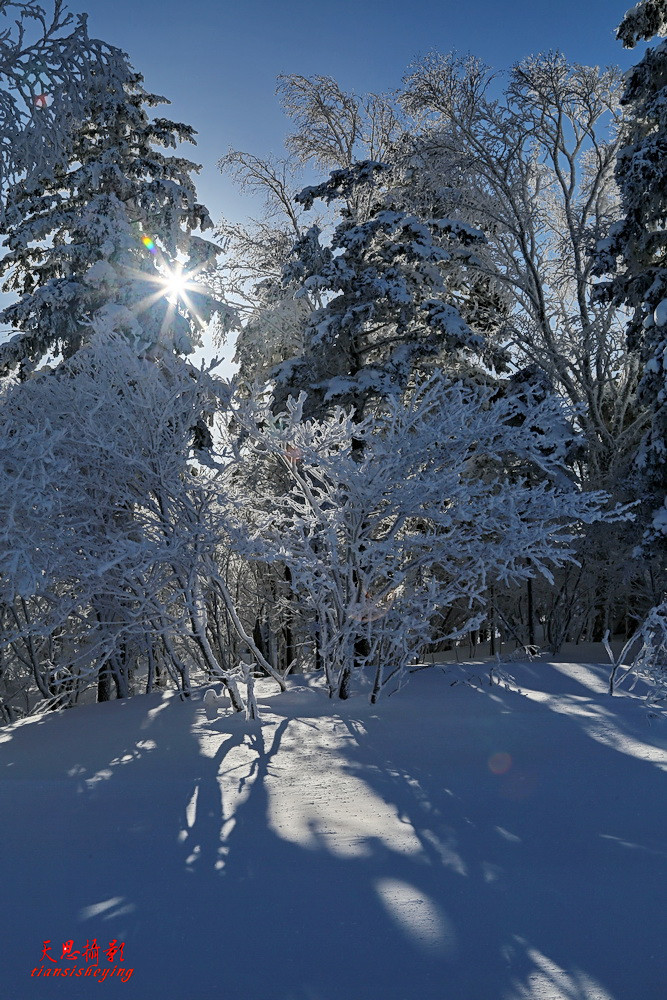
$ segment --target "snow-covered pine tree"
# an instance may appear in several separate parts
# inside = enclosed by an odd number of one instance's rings
[[[637,461],[648,511],[644,542],[647,551],[663,552],[667,547],[667,153],[667,40],[647,50],[642,60],[628,73],[622,102],[627,110],[621,146],[616,167],[616,178],[622,195],[623,217],[611,230],[610,237],[598,245],[598,273],[612,273],[613,277],[600,285],[599,293],[633,312],[628,327],[629,344],[642,357],[643,373],[639,388],[640,401],[650,410],[651,424],[640,448]],[[667,2],[663,0],[643,0],[626,13],[616,36],[629,48],[656,35],[667,35]]]
[[[191,175],[197,166],[179,155],[167,155],[154,147],[175,148],[180,141],[193,141],[194,129],[162,118],[149,119],[148,109],[165,101],[143,90],[141,75],[134,73],[120,91],[108,87],[101,73],[89,98],[89,116],[76,128],[67,166],[57,165],[17,181],[9,188],[5,213],[6,254],[0,263],[0,272],[8,276],[3,288],[21,297],[0,313],[0,320],[20,332],[0,348],[0,366],[5,372],[18,368],[24,377],[47,357],[71,356],[96,330],[123,331],[141,354],[155,354],[163,350],[190,353],[202,322],[210,318],[214,303],[196,284],[213,264],[219,248],[192,232],[212,225],[206,209],[198,203]],[[181,274],[193,280],[188,293],[173,301],[171,280]]]
[[[294,259],[285,269],[285,281],[293,286],[296,298],[318,292],[324,304],[312,312],[305,335],[304,354],[286,361],[274,372],[276,405],[281,408],[288,396],[307,390],[306,413],[323,413],[334,404],[352,406],[359,419],[364,416],[369,400],[401,394],[415,374],[443,365],[446,353],[448,370],[461,374],[475,357],[492,361],[484,333],[498,321],[478,293],[478,285],[468,272],[485,237],[477,230],[453,219],[421,218],[404,205],[399,171],[378,161],[365,161],[332,172],[327,182],[303,190],[297,199],[308,209],[316,199],[342,202],[341,219],[328,246],[321,238],[319,227],[312,227],[295,246]]]
[[[220,168],[232,176],[241,191],[250,191],[264,198],[262,217],[237,225],[223,219],[217,232],[225,248],[224,273],[220,276],[227,295],[244,306],[248,317],[238,335],[236,359],[239,367],[238,385],[266,384],[270,371],[283,361],[302,354],[304,330],[310,313],[321,304],[316,293],[295,300],[292,291],[281,284],[282,269],[290,258],[292,248],[314,224],[330,232],[336,221],[334,210],[306,219],[303,205],[295,201],[295,194],[304,184],[304,169],[350,168],[356,160],[388,160],[401,133],[400,112],[393,97],[374,94],[361,96],[343,90],[331,76],[280,75],[277,88],[283,108],[292,124],[285,144],[288,151],[286,158],[264,157],[232,149],[220,160]]]
[[[32,176],[66,162],[77,123],[88,118],[89,100],[102,75],[108,92],[120,94],[133,73],[126,56],[121,50],[88,34],[87,15],[72,15],[61,0],[40,4],[27,0],[0,0],[1,28],[0,33],[0,85],[3,91],[0,106],[0,186],[3,196],[7,186],[21,177]]]

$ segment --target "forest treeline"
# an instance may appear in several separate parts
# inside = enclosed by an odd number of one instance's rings
[[[278,92],[289,126],[282,158],[229,149],[219,166],[264,204],[258,219],[214,224],[195,193],[195,165],[179,151],[195,132],[154,113],[161,100],[148,92],[122,52],[89,36],[86,17],[73,18],[57,0],[48,16],[33,3],[0,2],[15,24],[0,36],[0,170],[4,289],[15,295],[0,317],[9,334],[0,348],[0,712],[6,723],[34,711],[129,695],[172,684],[186,696],[193,683],[222,682],[236,710],[255,714],[254,677],[264,673],[284,688],[289,671],[320,671],[332,698],[363,688],[374,701],[434,651],[483,642],[487,652],[637,636],[635,669],[664,695],[667,651],[665,548],[667,536],[667,200],[665,178],[667,42],[657,42],[628,74],[571,63],[559,52],[530,57],[500,76],[474,58],[434,52],[408,69],[394,94],[356,95],[326,76],[278,78]],[[625,46],[667,32],[666,0],[641,0],[617,29]],[[230,383],[187,357],[208,337],[235,338],[237,373]]]

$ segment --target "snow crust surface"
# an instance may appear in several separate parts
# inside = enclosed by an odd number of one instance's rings
[[[538,662],[509,664],[521,692],[489,685],[486,665],[421,669],[402,692],[372,708],[362,696],[336,704],[300,677],[283,696],[271,682],[258,686],[262,722],[244,722],[201,690],[188,703],[164,693],[38,717],[0,730],[0,818],[4,856],[2,1000],[97,996],[99,987],[132,1000],[563,1000],[665,1000],[664,895],[667,853],[665,794],[667,725],[646,715],[635,698],[606,696],[607,668],[595,664]],[[78,949],[94,937],[102,947],[114,939],[125,942],[123,967],[134,970],[128,981],[31,977],[48,938],[56,955],[70,938]],[[463,674],[480,678],[473,688],[462,683]]]

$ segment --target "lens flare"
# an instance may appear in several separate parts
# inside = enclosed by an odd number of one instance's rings
[[[142,236],[142,242],[144,246],[148,249],[150,253],[155,255],[157,251],[154,242],[150,237],[146,236]]]
[[[499,775],[507,773],[512,765],[512,759],[510,754],[505,752],[494,753],[489,759],[488,764],[489,770],[494,774]]]

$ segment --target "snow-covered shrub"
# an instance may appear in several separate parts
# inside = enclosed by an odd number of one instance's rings
[[[248,460],[230,470],[226,487],[236,509],[230,514],[233,545],[248,558],[288,568],[304,634],[314,646],[316,661],[324,667],[330,695],[348,696],[353,667],[372,667],[372,700],[390,681],[399,685],[408,664],[433,641],[432,618],[454,604],[463,607],[462,616],[450,627],[449,638],[455,638],[480,624],[488,582],[523,580],[571,560],[577,524],[600,519],[604,495],[579,493],[563,474],[557,440],[549,450],[548,428],[563,426],[561,409],[549,397],[533,409],[529,422],[519,399],[449,383],[439,373],[417,385],[404,403],[390,396],[381,412],[358,423],[353,412],[337,407],[326,420],[303,419],[304,397],[289,400],[287,410],[275,419],[269,407],[239,407],[236,416]],[[542,469],[542,481],[529,483],[518,471],[522,465]]]
[[[97,338],[54,371],[4,389],[0,403],[0,600],[3,618],[2,650],[30,672],[33,691],[54,708],[74,702],[86,686],[115,684],[118,697],[132,693],[132,674],[140,668],[148,689],[161,671],[187,692],[190,668],[200,668],[210,679],[227,680],[206,637],[205,594],[212,554],[221,541],[222,523],[218,511],[218,470],[196,461],[211,458],[196,450],[197,432],[208,409],[225,404],[225,385],[170,355],[155,363],[138,357],[121,334]],[[230,688],[237,710],[244,708],[233,683]]]

